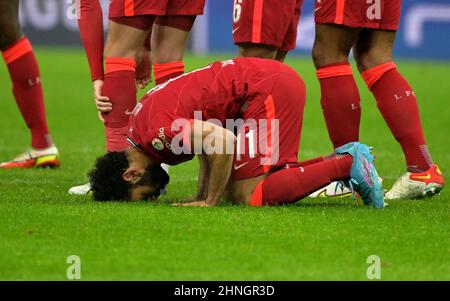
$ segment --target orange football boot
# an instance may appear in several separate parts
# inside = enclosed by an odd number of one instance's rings
[[[45,149],[39,149],[39,150],[31,148],[31,149],[21,154],[12,160],[0,164],[0,168],[6,169],[19,168],[45,168],[43,167],[55,168],[60,166],[60,156],[57,147],[53,145]]]
[[[407,172],[396,181],[391,189],[386,193],[385,198],[389,200],[396,199],[409,199],[426,197],[430,197],[440,192],[444,187],[445,181],[441,171],[437,165],[432,165],[428,170],[418,173]]]

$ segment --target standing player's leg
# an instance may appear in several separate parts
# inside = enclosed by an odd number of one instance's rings
[[[104,61],[103,57],[104,51],[103,18],[103,12],[99,1],[85,0],[79,0],[79,16],[78,23],[82,42],[86,52],[94,88],[94,98],[97,99],[101,98],[102,88],[104,81]],[[150,43],[150,30],[147,36],[148,42],[141,46],[136,55],[136,86],[143,90],[151,80]],[[89,193],[91,189],[90,183],[76,186],[69,188],[69,194],[81,195],[85,195]],[[115,1],[115,5],[110,7],[110,13],[117,17],[124,15],[123,7],[119,1]],[[103,115],[99,115],[100,119],[104,121]],[[160,9],[161,15],[164,11]]]
[[[127,145],[126,138],[129,128],[128,124],[129,116],[133,110],[136,104],[136,91],[135,78],[136,64],[135,60],[137,52],[143,44],[148,31],[153,23],[154,16],[140,16],[111,18],[109,28],[109,32],[104,52],[105,58],[105,78],[102,90],[103,96],[107,97],[111,103],[112,107],[112,111],[104,115],[107,146],[107,151],[119,151],[125,149]]]
[[[141,46],[137,53],[136,58],[136,84],[139,89],[144,89],[152,80],[152,75],[151,52],[151,28],[147,34],[143,46]]]
[[[360,105],[360,96],[353,76],[351,67],[348,61],[349,54],[352,47],[357,40],[360,30],[338,25],[330,24],[316,24],[316,35],[312,53],[314,62],[316,68],[321,90],[321,104],[330,139],[335,149],[336,148],[350,142],[359,140],[359,129],[361,112]]]
[[[159,16],[156,21],[153,27],[151,43],[152,50],[151,55],[151,59],[153,64],[155,83],[157,85],[161,84],[184,73],[184,64],[183,60],[185,48],[189,33],[194,23],[196,16]],[[162,167],[168,174],[170,165],[162,164]]]
[[[184,73],[184,64],[183,60],[185,48],[189,33],[195,20],[195,16],[158,16],[154,25],[151,36],[151,60],[153,64],[155,83],[157,85],[161,84]],[[162,167],[168,174],[169,170],[169,165],[165,164],[161,164]],[[165,194],[165,189],[161,192]]]
[[[103,97],[108,98],[112,106],[112,110],[103,116],[104,120],[108,151],[119,151],[125,149],[127,145],[126,138],[128,131],[128,123],[129,117],[136,104],[136,86],[134,81],[136,73],[136,63],[135,59],[138,51],[144,43],[147,35],[153,24],[156,15],[164,15],[166,10],[167,1],[157,0],[132,0],[128,1],[112,1],[110,4],[109,15],[110,23],[108,37],[106,43],[104,52],[105,62],[105,80],[102,89]]]
[[[81,40],[88,60],[91,73],[91,77],[94,87],[94,94],[98,94],[103,82],[104,76],[103,60],[104,44],[103,13],[102,8],[99,1],[85,0],[78,0],[79,7],[77,7],[78,19],[77,21],[80,33]],[[148,41],[148,47],[141,47],[136,56],[136,81],[138,88],[143,89],[151,80],[151,67],[149,54],[150,43]]]
[[[187,1],[169,0],[167,4],[165,16],[158,16],[155,21],[152,32],[151,44],[152,52],[151,58],[154,69],[154,76],[156,85],[161,84],[184,73],[184,65],[183,58],[189,34],[194,24],[196,17],[203,14],[205,4],[205,0],[191,0]],[[162,164],[162,168],[169,173],[169,165]],[[165,188],[162,192],[164,194]]]
[[[360,13],[360,9],[364,8],[365,3],[350,3],[338,0],[330,0],[328,1],[316,1],[315,6],[316,35],[312,53],[314,62],[317,70],[316,74],[320,83],[321,93],[321,104],[330,139],[335,148],[350,142],[359,140],[359,128],[361,112],[359,94],[348,59],[349,54],[352,47],[358,39],[360,29],[356,28],[365,24],[361,19],[364,13]],[[348,192],[341,189],[339,183],[333,183],[324,190],[332,192],[342,190],[342,193],[334,193],[339,196]],[[322,195],[320,191],[310,196]]]
[[[161,84],[172,78],[176,77],[184,73],[184,66],[183,57],[188,37],[197,16],[203,14],[205,5],[205,0],[168,0],[167,2],[165,15],[157,17],[153,29],[151,42],[152,52],[152,62],[154,65],[154,75],[156,84]]]
[[[278,49],[275,58],[276,61],[284,62],[287,56],[288,52],[296,48],[297,40],[297,36],[298,26],[300,19],[302,6],[303,4],[303,0],[296,0],[296,2],[293,17],[292,17],[288,28],[283,41],[281,45]]]
[[[245,57],[256,57],[284,61],[288,51],[296,47],[283,47],[287,34],[293,23],[298,24],[300,10],[303,0],[275,1],[277,0],[235,0],[233,12],[233,27],[232,31],[235,44],[238,46],[239,55]]]
[[[354,51],[359,70],[369,89],[373,93],[380,111],[394,136],[401,146],[405,156],[408,173],[400,178],[391,190],[385,195],[388,199],[417,197],[436,194],[444,187],[444,180],[438,168],[432,161],[424,136],[420,118],[416,96],[410,85],[400,73],[393,61],[392,53],[396,32],[387,30],[364,30],[355,46]]]
[[[184,65],[183,58],[186,45],[190,31],[194,23],[196,16],[188,16],[175,15],[173,16],[160,16],[157,18],[153,27],[151,44],[152,46],[152,60],[154,71],[155,82],[157,85],[165,82],[170,79],[178,76],[184,73]]]
[[[53,144],[48,130],[46,118],[43,94],[39,70],[37,62],[31,45],[27,38],[21,33],[18,15],[19,4],[17,0],[0,0],[0,50],[2,51],[4,60],[7,65],[13,86],[13,91],[16,102],[25,121],[31,133],[31,149],[15,158],[14,160],[0,164],[0,168],[8,168],[51,167],[55,167],[59,166],[59,154],[57,149]]]

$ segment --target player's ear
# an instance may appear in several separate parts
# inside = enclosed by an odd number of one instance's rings
[[[134,183],[138,181],[142,175],[136,170],[130,167],[127,169],[126,169],[122,176],[124,180],[130,183]]]

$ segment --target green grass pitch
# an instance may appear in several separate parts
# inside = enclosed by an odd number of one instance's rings
[[[96,203],[89,198],[69,196],[66,192],[71,185],[84,183],[95,158],[104,152],[103,128],[97,119],[92,97],[87,63],[82,50],[54,49],[38,49],[37,54],[39,60],[45,92],[48,118],[53,137],[62,154],[62,168],[55,170],[0,170],[0,280],[66,280],[67,256],[78,255],[81,259],[81,280],[366,280],[367,256],[378,255],[381,259],[381,276],[383,280],[450,280],[450,193],[447,189],[434,199],[395,201],[385,210],[357,207],[351,199],[306,199],[294,205],[274,208],[254,208],[224,205],[214,208],[186,208],[172,207],[168,203],[191,195],[195,192],[197,168],[196,161],[172,168],[169,193],[160,204]],[[448,130],[450,117],[449,104],[450,63],[399,61],[398,65],[418,94],[425,134],[434,159],[445,173],[450,174],[450,163]],[[363,104],[361,140],[375,147],[378,167],[387,188],[404,170],[404,161],[401,151],[378,112],[374,100],[357,76]],[[310,57],[292,57],[288,61],[304,78],[308,91],[300,155],[304,159],[331,152],[331,144],[328,139],[319,103],[319,89]],[[9,159],[28,147],[29,135],[11,94],[9,78],[4,65],[0,63],[0,160]],[[187,71],[217,60],[229,58],[233,54],[202,57],[186,56]]]

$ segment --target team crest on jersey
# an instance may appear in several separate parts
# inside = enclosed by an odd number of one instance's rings
[[[159,139],[158,138],[154,138],[152,141],[152,145],[155,149],[159,151],[163,150],[164,146],[163,142]]]

